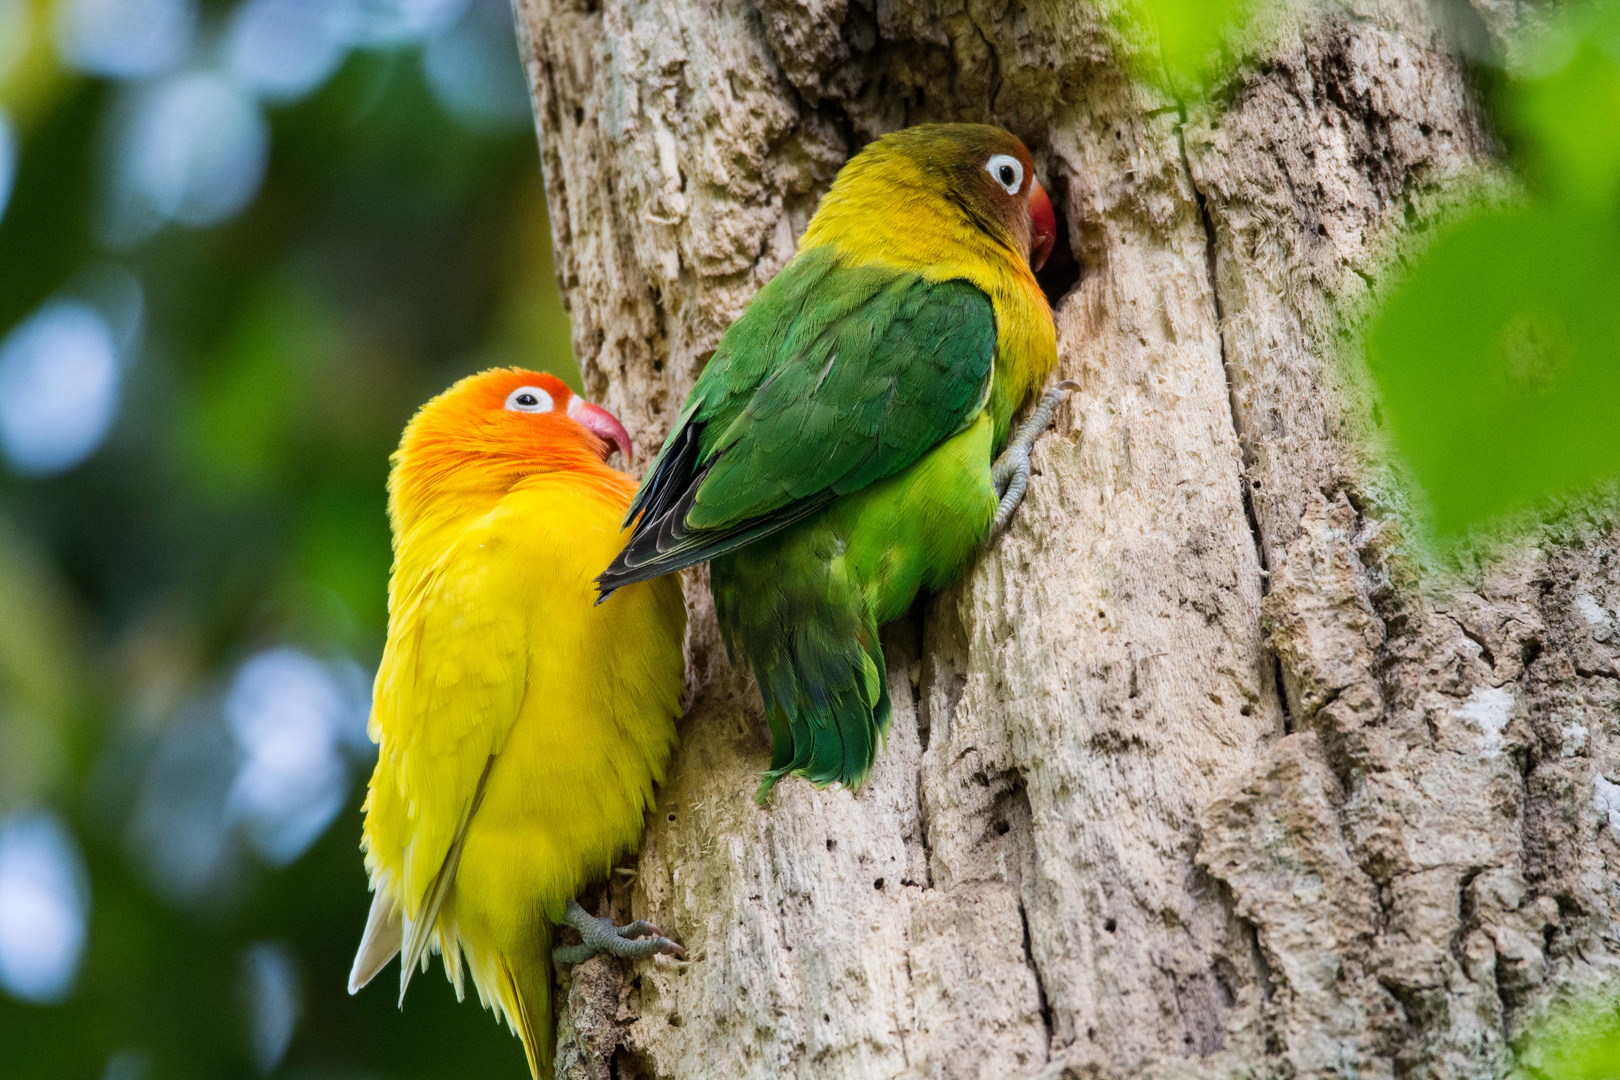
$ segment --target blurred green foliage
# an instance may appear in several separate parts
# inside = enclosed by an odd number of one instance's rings
[[[1558,204],[1503,208],[1470,216],[1441,235],[1389,298],[1368,337],[1369,354],[1399,446],[1427,494],[1437,532],[1452,535],[1493,514],[1517,509],[1548,493],[1572,491],[1620,470],[1620,215],[1590,214]]]
[[[289,644],[337,670],[373,668],[383,643],[389,550],[384,488],[389,456],[413,408],[465,373],[503,363],[548,369],[579,385],[553,269],[533,127],[458,121],[430,90],[415,44],[356,49],[322,88],[291,105],[269,105],[270,159],[262,187],[240,215],[204,229],[171,224],[132,246],[111,246],[98,234],[98,206],[108,182],[104,136],[127,89],[67,71],[53,57],[50,34],[34,34],[21,61],[0,67],[0,102],[22,139],[15,191],[0,220],[0,337],[97,268],[113,267],[140,283],[142,342],[123,358],[117,412],[107,439],[87,461],[55,476],[28,476],[0,465],[0,822],[28,807],[46,807],[71,828],[88,873],[88,940],[66,1000],[43,1005],[0,991],[0,1078],[205,1078],[261,1074],[243,965],[253,943],[274,942],[294,964],[297,1006],[290,1044],[270,1063],[271,1075],[307,1077],[527,1076],[521,1046],[475,1002],[458,1004],[444,979],[417,979],[404,1013],[395,1008],[392,969],[366,992],[350,998],[344,984],[370,901],[358,845],[360,802],[369,762],[351,745],[343,808],[307,850],[283,867],[236,835],[206,888],[183,896],[168,890],[133,832],[163,755],[185,750],[189,731],[226,733],[220,705],[244,659]],[[229,17],[235,2],[203,5],[204,31]],[[24,0],[42,27],[60,4]]]
[[[1220,66],[1226,35],[1244,23],[1257,0],[1130,0],[1125,9],[1127,19],[1136,27],[1152,33],[1158,49],[1143,54],[1143,74],[1152,80],[1166,79],[1174,91],[1201,84]]]
[[[1516,161],[1543,200],[1582,207],[1595,212],[1616,212],[1620,204],[1620,4],[1603,2],[1569,4],[1552,27],[1528,50],[1501,104],[1504,122],[1520,143]]]
[[[1443,230],[1392,289],[1367,337],[1368,358],[1396,442],[1425,497],[1435,534],[1449,538],[1502,513],[1540,506],[1548,496],[1571,495],[1620,473],[1620,214],[1620,4],[1572,4],[1501,85],[1496,106],[1528,193],[1514,205],[1480,206]]]
[[[1596,993],[1555,1005],[1521,1040],[1517,1048],[1520,1073],[1543,1080],[1612,1080],[1620,1075],[1620,1014],[1614,993]]]

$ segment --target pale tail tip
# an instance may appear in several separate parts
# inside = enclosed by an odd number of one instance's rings
[[[364,972],[358,959],[350,974],[347,983],[347,993],[352,996],[357,994],[368,985],[374,976],[376,971],[369,973]]]
[[[371,980],[372,976],[365,973],[362,969],[361,957],[357,957],[347,980],[347,993],[352,996],[358,994]]]

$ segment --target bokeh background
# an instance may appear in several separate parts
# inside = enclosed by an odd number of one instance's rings
[[[0,1078],[373,1077],[526,1077],[521,1046],[474,1003],[459,1005],[440,975],[416,980],[403,1014],[394,1004],[393,970],[352,999],[344,985],[369,900],[357,845],[364,783],[374,755],[363,728],[385,628],[387,459],[412,408],[463,374],[498,363],[547,368],[578,384],[556,285],[532,118],[506,0],[0,0]]]

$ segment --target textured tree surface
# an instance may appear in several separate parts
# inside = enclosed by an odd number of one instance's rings
[[[750,798],[770,751],[755,689],[726,662],[702,574],[689,576],[691,701],[678,754],[638,861],[598,902],[657,922],[686,942],[690,963],[591,960],[566,981],[561,1070],[569,1078],[1026,1078],[1160,1076],[1497,1076],[1515,1068],[1523,1033],[1558,995],[1605,980],[1619,959],[1620,784],[1620,561],[1610,520],[1593,514],[1438,569],[1413,556],[1354,342],[1374,289],[1466,192],[1507,183],[1469,57],[1511,49],[1523,3],[1293,5],[1251,30],[1211,95],[1185,102],[1134,76],[1150,47],[1103,4],[943,0],[517,0],[536,106],[561,277],[590,394],[619,411],[644,454],[655,449],[723,329],[786,259],[839,164],[874,134],[916,122],[962,118],[1003,124],[1030,144],[1079,264],[1077,281],[1054,276],[1061,371],[1082,385],[1039,450],[1028,502],[963,581],[885,632],[895,727],[870,783],[857,793],[785,781],[765,811]]]

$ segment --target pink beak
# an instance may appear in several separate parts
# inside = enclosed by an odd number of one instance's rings
[[[576,398],[574,406],[569,411],[573,419],[582,426],[619,450],[627,466],[632,462],[632,447],[628,433],[618,419],[603,408]]]
[[[1029,206],[1032,224],[1029,260],[1032,270],[1039,271],[1044,265],[1052,250],[1056,236],[1056,226],[1054,210],[1048,196],[1038,181],[1033,181],[1030,189]]]

